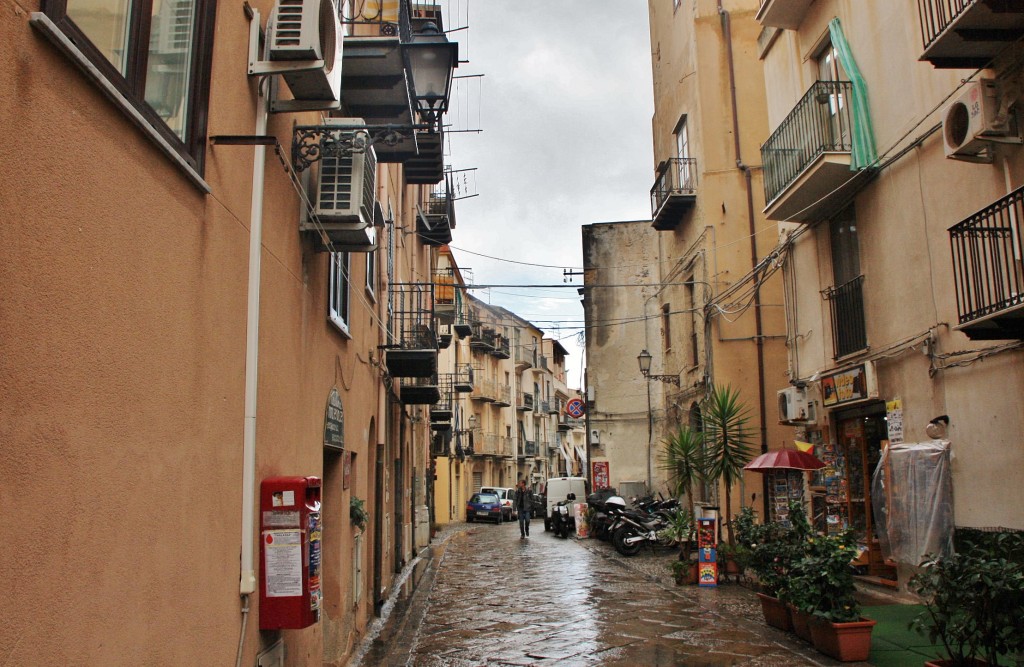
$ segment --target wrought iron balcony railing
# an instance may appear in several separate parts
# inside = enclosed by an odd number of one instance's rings
[[[830,287],[823,291],[824,298],[830,302],[834,357],[837,359],[862,350],[867,347],[862,290],[864,276],[862,275],[842,285]]]
[[[1021,222],[1024,218],[1024,186],[962,221],[949,229],[959,322],[965,333],[972,338],[985,339],[1017,338],[1024,335],[1024,290],[1024,244],[1021,239]]]
[[[852,88],[848,81],[816,81],[800,100],[791,112],[761,147],[766,202],[770,203],[789,187],[816,158],[825,153],[850,153],[852,149],[851,117],[850,104]]]
[[[1016,0],[917,0],[922,40],[924,51],[920,60],[929,61],[935,68],[975,68],[991,66],[991,61],[1024,35],[1024,5]]]
[[[697,167],[695,158],[680,158],[676,157],[665,161],[660,165],[655,184],[650,191],[652,215],[655,228],[661,230],[672,229],[677,225],[683,213],[695,203],[697,179]]]

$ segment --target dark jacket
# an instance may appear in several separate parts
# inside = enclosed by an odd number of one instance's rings
[[[529,489],[522,489],[517,487],[514,494],[513,505],[517,512],[521,511],[528,512],[532,509],[531,504],[531,495]]]

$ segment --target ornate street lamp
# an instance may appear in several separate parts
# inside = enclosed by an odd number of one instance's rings
[[[414,34],[411,43],[402,44],[411,77],[415,105],[424,122],[433,126],[438,123],[448,107],[454,70],[458,65],[458,43],[450,41],[433,22],[427,22],[419,33]]]
[[[641,374],[647,379],[659,381],[671,384],[681,387],[679,375],[659,374],[650,375],[650,370],[653,357],[645,348],[637,357]]]

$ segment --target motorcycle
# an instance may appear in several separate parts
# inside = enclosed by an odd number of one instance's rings
[[[590,521],[590,531],[592,536],[607,542],[611,538],[610,528],[621,511],[625,509],[625,501],[618,496],[614,488],[606,488],[591,494],[587,497],[588,507],[592,510]]]
[[[660,514],[652,514],[638,510],[625,510],[619,516],[611,528],[612,542],[618,552],[624,556],[631,556],[636,555],[644,544],[663,546],[669,546],[670,540],[666,537],[662,537],[661,532],[669,525],[666,517]]]
[[[551,529],[557,537],[566,538],[576,532],[575,519],[573,513],[573,505],[576,498],[575,493],[569,493],[566,499],[555,504],[552,508],[552,516],[550,522]]]

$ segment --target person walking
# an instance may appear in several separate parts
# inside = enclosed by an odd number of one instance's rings
[[[520,479],[514,494],[513,507],[518,516],[519,525],[522,539],[529,537],[530,519],[532,508],[532,504],[529,491],[527,490],[525,479]]]

